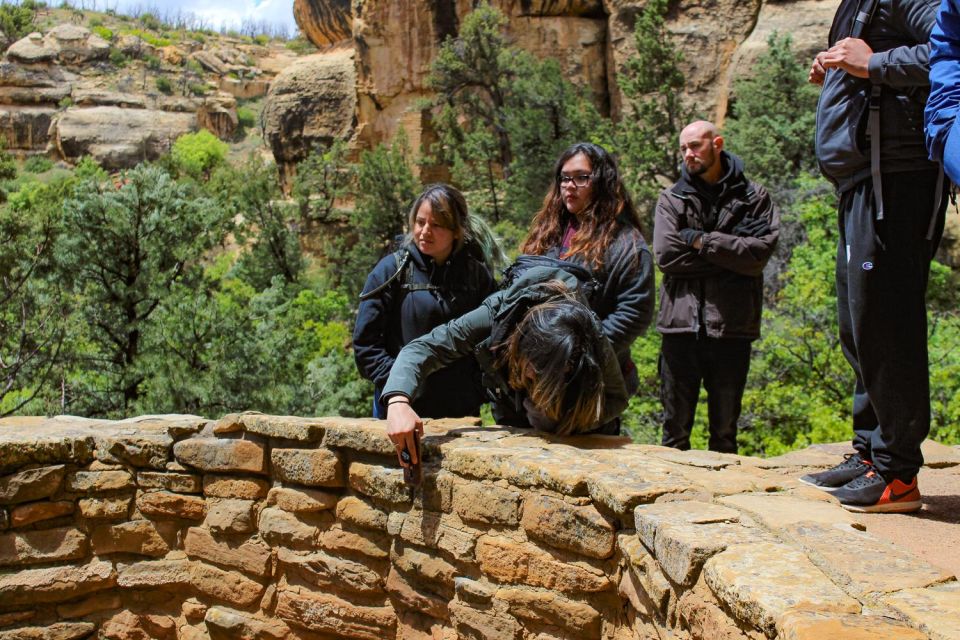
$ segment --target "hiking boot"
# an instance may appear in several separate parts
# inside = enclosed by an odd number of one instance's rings
[[[858,453],[844,455],[844,461],[828,470],[802,476],[799,481],[831,493],[842,487],[854,479],[863,475],[872,468],[871,462],[864,460]]]
[[[915,476],[907,484],[895,478],[888,484],[876,470],[872,469],[865,474],[856,478],[832,493],[848,511],[873,513],[907,513],[917,511],[922,508],[922,501]]]

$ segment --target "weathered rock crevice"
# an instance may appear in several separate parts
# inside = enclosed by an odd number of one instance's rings
[[[328,638],[664,638],[958,638],[960,587],[954,577],[861,530],[832,498],[795,481],[796,457],[767,460],[629,444],[625,439],[602,437],[551,441],[517,430],[478,427],[469,421],[428,421],[423,441],[424,479],[418,490],[405,485],[381,422],[354,419],[277,417],[248,413],[211,421],[191,416],[148,417],[116,422],[70,418],[5,420],[0,431],[0,638],[105,638],[318,640]],[[960,464],[959,455],[949,449],[939,457],[947,464]]]

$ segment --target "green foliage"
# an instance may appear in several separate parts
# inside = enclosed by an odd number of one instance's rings
[[[126,65],[129,61],[128,56],[121,51],[121,50],[117,48],[111,47],[109,55],[109,59],[110,63],[117,67],[122,67]]]
[[[507,17],[484,2],[464,18],[458,37],[444,42],[432,64],[428,84],[438,95],[431,105],[437,110],[435,124],[440,140],[434,160],[449,163],[456,183],[470,193],[471,209],[497,223],[507,219],[519,227],[525,227],[550,183],[552,163],[561,149],[584,137],[599,117],[592,105],[579,91],[564,79],[555,60],[540,62],[530,54],[508,44],[503,34]]]
[[[355,175],[354,168],[347,161],[347,148],[344,142],[337,140],[329,148],[324,150],[317,148],[297,166],[297,175],[292,190],[292,194],[300,209],[300,219],[308,225],[320,223],[326,225],[338,223],[343,220],[344,213],[340,208],[341,200],[349,194]]]
[[[34,31],[34,23],[36,15],[36,3],[30,2],[23,2],[16,4],[4,0],[0,5],[0,45],[4,51],[13,43]]]
[[[306,38],[301,35],[293,39],[287,41],[284,46],[298,55],[306,55],[317,52],[316,46]]]
[[[75,104],[70,96],[66,96],[58,102],[58,108],[62,109],[66,109]]]
[[[176,140],[171,151],[171,156],[175,166],[181,171],[195,178],[207,176],[211,170],[224,161],[230,147],[205,128],[197,132],[183,135]]]
[[[139,15],[139,21],[144,28],[147,29],[157,31],[161,30],[163,27],[162,23],[154,14],[147,12]]]
[[[615,146],[620,156],[620,165],[628,188],[635,200],[639,211],[651,211],[662,187],[661,177],[672,182],[678,179],[681,159],[679,151],[679,133],[693,116],[693,112],[682,104],[681,97],[686,82],[681,66],[684,58],[672,41],[665,25],[665,18],[668,8],[668,0],[650,0],[637,15],[634,30],[636,54],[628,58],[618,79],[626,104],[626,114],[614,130]]]
[[[128,30],[125,30],[124,33],[138,37],[143,41],[155,47],[160,48],[169,46],[173,43],[169,38],[159,37],[142,29],[132,29]]]
[[[330,236],[325,244],[324,249],[329,265],[324,271],[326,282],[354,299],[359,295],[368,274],[378,261],[393,248],[395,237],[405,232],[408,212],[418,193],[419,186],[411,171],[410,152],[405,132],[401,129],[390,146],[379,145],[371,151],[362,152],[356,175],[356,202],[354,208],[345,212],[344,232]]]
[[[208,94],[210,89],[208,85],[205,83],[196,82],[198,83],[189,83],[187,88],[192,95],[197,96],[204,96]]]
[[[775,32],[768,38],[768,49],[758,59],[750,75],[738,79],[734,84],[735,101],[732,106],[732,115],[726,127],[727,146],[742,157],[748,159],[750,175],[768,188],[781,189],[787,186],[801,173],[816,173],[816,160],[813,137],[818,90],[807,81],[807,65],[801,62],[792,50],[792,41],[789,35],[780,36]]]
[[[112,30],[104,26],[92,26],[91,31],[105,40],[109,42],[113,40],[114,34]]]
[[[186,60],[185,65],[186,70],[195,74],[200,75],[204,74],[204,70],[201,64],[196,60],[191,58]]]
[[[24,171],[35,174],[39,173],[43,173],[53,168],[53,162],[47,156],[41,155],[34,155],[27,159],[24,164]]]
[[[88,25],[91,30],[100,27],[104,25],[103,19],[99,16],[94,16],[89,19]]]
[[[253,42],[262,46],[268,44],[270,40],[269,35],[261,34],[253,37]]]
[[[298,233],[298,210],[295,205],[284,200],[279,188],[276,166],[264,164],[258,157],[250,157],[242,167],[223,165],[211,178],[207,190],[214,194],[230,219],[239,220],[235,233],[237,241],[246,247],[235,266],[232,273],[258,290],[267,289],[278,276],[286,286],[300,281],[306,263],[300,248]]]
[[[0,271],[4,274],[0,281],[0,403],[0,417],[17,412],[39,395],[55,378],[55,368],[63,346],[66,331],[65,312],[58,279],[51,276],[53,261],[52,247],[58,234],[60,209],[67,182],[61,182],[49,185],[34,184],[24,187],[30,192],[11,194],[10,205],[0,208]]]
[[[142,56],[143,61],[149,69],[156,71],[161,69],[162,63],[161,59],[159,57],[147,54]]]
[[[186,184],[181,184],[157,167],[142,165],[120,176],[118,186],[95,175],[81,181],[63,205],[63,225],[69,232],[59,236],[56,247],[60,278],[72,296],[83,336],[77,340],[85,346],[74,363],[80,373],[71,377],[69,402],[89,414],[125,414],[135,409],[149,374],[141,360],[151,346],[149,335],[155,328],[155,312],[177,284],[195,278],[199,267],[195,259],[223,239],[225,227],[220,210]]]
[[[239,125],[242,129],[256,128],[258,119],[256,111],[247,107],[239,107],[237,110],[237,114]]]
[[[157,76],[155,79],[155,84],[158,91],[165,94],[170,95],[173,91],[173,86],[171,82],[167,77],[163,76]]]

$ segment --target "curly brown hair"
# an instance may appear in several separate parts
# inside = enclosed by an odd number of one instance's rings
[[[562,167],[570,159],[581,153],[588,158],[591,166],[591,182],[593,186],[593,199],[578,217],[580,226],[572,239],[568,252],[560,257],[567,258],[577,257],[594,269],[602,268],[605,253],[624,224],[629,224],[642,231],[641,223],[628,193],[620,177],[616,161],[604,148],[592,143],[578,142],[565,149],[555,164],[553,184],[544,199],[542,209],[535,215],[527,236],[519,248],[522,253],[542,255],[561,244],[567,223],[570,217],[563,200],[560,180]]]

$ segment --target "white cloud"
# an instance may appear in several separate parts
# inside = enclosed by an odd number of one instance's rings
[[[90,9],[102,10],[113,8],[120,12],[125,13],[135,10],[148,11],[158,14],[162,18],[175,16],[179,13],[184,14],[191,14],[209,23],[212,28],[224,26],[228,28],[237,28],[245,21],[265,22],[287,26],[292,35],[297,29],[293,16],[293,0],[117,0],[73,0],[73,4]]]

